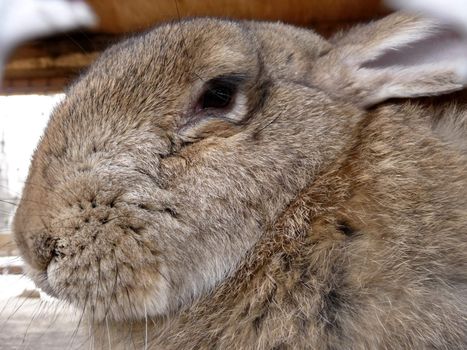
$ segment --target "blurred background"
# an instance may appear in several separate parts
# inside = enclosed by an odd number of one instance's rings
[[[51,301],[24,276],[23,263],[19,257],[11,235],[11,222],[28,170],[30,158],[53,108],[64,96],[68,84],[74,79],[108,46],[120,39],[149,28],[162,22],[197,16],[213,16],[240,19],[277,20],[314,29],[326,37],[337,31],[361,22],[380,17],[390,12],[380,0],[206,0],[135,0],[129,1],[107,0],[92,0],[86,1],[98,21],[84,29],[79,21],[55,27],[55,20],[64,18],[58,9],[41,10],[40,6],[77,4],[78,0],[0,0],[0,55],[5,56],[3,72],[0,88],[0,327],[0,349],[48,349],[81,348],[86,340],[86,334],[75,333],[76,323],[66,307],[49,307]],[[24,28],[29,28],[27,35],[18,36],[19,43],[10,47],[2,46],[2,34],[8,21],[12,24],[11,34],[23,33]],[[12,4],[19,8],[18,12],[7,11]],[[36,19],[42,27],[33,27]],[[57,321],[57,317],[66,317],[61,321]]]

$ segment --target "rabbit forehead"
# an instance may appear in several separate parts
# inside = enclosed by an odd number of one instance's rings
[[[257,76],[259,69],[258,57],[250,32],[234,22],[206,19],[198,19],[161,26],[143,35],[129,39],[106,50],[85,75],[71,87],[60,111],[65,109],[70,113],[57,113],[56,119],[61,119],[60,114],[84,115],[80,120],[80,125],[85,126],[81,121],[113,121],[117,118],[122,119],[129,123],[138,122],[142,119],[149,118],[153,121],[156,115],[159,121],[160,116],[173,114],[186,107],[185,103],[200,84],[216,76],[235,73],[253,77]],[[68,123],[72,123],[74,118],[67,115]]]
[[[110,73],[115,77],[123,77],[128,78],[135,82],[139,80],[150,81],[153,86],[178,86],[206,76],[220,74],[232,71],[247,70],[256,64],[255,48],[249,32],[237,23],[226,21],[210,19],[194,19],[188,21],[168,24],[158,27],[144,35],[127,40],[106,51],[89,73],[100,78],[102,72]],[[129,76],[129,67],[133,75]]]
[[[149,40],[154,42],[156,50],[150,53],[159,58],[168,58],[179,64],[180,73],[192,75],[189,80],[193,79],[194,73],[221,74],[225,71],[233,71],[247,69],[256,63],[256,51],[251,34],[241,23],[207,18],[199,18],[168,25],[155,29],[149,35]],[[166,69],[163,65],[160,69]],[[162,44],[162,48],[158,45]]]

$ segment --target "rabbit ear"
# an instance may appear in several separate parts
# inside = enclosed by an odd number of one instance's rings
[[[399,14],[393,14],[381,20],[352,29],[331,39],[335,47],[316,62],[312,71],[312,81],[330,93],[350,100],[363,107],[368,107],[390,98],[438,95],[462,89],[467,83],[467,38],[458,32],[433,20]]]

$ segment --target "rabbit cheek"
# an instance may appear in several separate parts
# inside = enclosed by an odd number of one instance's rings
[[[144,318],[148,314],[157,314],[166,313],[168,306],[168,283],[166,279],[160,253],[148,224],[152,219],[151,211],[142,200],[138,202],[127,198],[129,192],[139,192],[129,185],[127,190],[117,190],[110,185],[111,178],[100,179],[97,174],[79,174],[65,183],[57,184],[55,192],[46,197],[40,214],[43,218],[44,228],[42,234],[35,234],[28,238],[32,266],[30,275],[40,287],[50,294],[71,303],[83,311],[89,312],[94,320],[101,320],[107,317],[116,320]],[[31,227],[23,228],[32,232]]]

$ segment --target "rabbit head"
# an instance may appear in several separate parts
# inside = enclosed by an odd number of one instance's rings
[[[96,319],[110,318],[118,320],[138,319],[148,315],[167,315],[189,305],[196,298],[207,293],[234,271],[265,230],[300,192],[339,157],[352,140],[352,130],[366,113],[365,108],[392,97],[410,97],[445,93],[463,88],[465,61],[451,62],[447,65],[426,61],[431,53],[423,45],[441,32],[434,22],[413,17],[394,15],[380,21],[337,36],[328,42],[311,31],[276,23],[239,22],[211,19],[196,19],[163,25],[108,49],[67,92],[64,101],[56,108],[34,155],[22,199],[13,222],[16,240],[34,281],[44,290],[81,308],[91,310]],[[418,43],[422,64],[411,61],[414,48]]]

